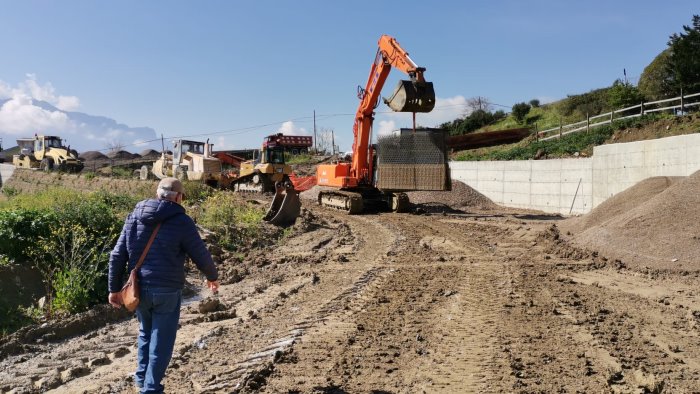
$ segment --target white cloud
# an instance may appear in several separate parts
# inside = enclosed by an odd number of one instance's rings
[[[388,135],[393,134],[394,131],[399,129],[397,128],[395,120],[382,120],[378,122],[376,127],[375,125],[376,131],[377,136]]]
[[[211,141],[214,145],[213,150],[217,151],[226,150],[231,150],[235,149],[234,144],[232,143],[227,142],[226,138],[224,136],[220,136],[218,137],[217,137],[216,141]]]
[[[277,133],[282,133],[286,135],[310,135],[310,132],[304,128],[296,126],[293,121],[287,121],[282,124],[277,131]]]
[[[15,87],[0,80],[0,100],[5,101],[0,108],[0,136],[10,140],[20,137],[30,137],[36,133],[43,134],[58,134],[79,151],[103,149],[110,144],[117,143],[124,145],[127,150],[143,149],[146,145],[160,150],[160,141],[145,143],[156,138],[155,130],[147,127],[130,127],[107,118],[72,112],[66,113],[79,107],[80,102],[78,97],[59,95],[51,83],[40,84],[34,74],[28,74],[25,80]],[[38,102],[47,102],[50,106]]]
[[[71,129],[74,125],[65,113],[58,111],[48,111],[34,105],[33,106],[31,97],[25,95],[19,91],[15,90],[13,98],[11,98],[0,107],[0,132],[6,133],[17,136],[30,136],[37,132],[45,130],[60,131],[65,131]]]
[[[12,96],[12,90],[11,86],[2,81],[0,81],[0,99],[4,99],[11,98]]]
[[[37,82],[35,74],[26,74],[27,79],[22,83],[20,83],[20,90],[31,97],[36,100],[45,101],[64,111],[72,111],[77,109],[80,105],[78,97],[73,96],[56,96],[55,89],[49,81],[42,86]]]

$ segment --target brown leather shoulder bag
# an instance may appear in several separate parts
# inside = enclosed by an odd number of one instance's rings
[[[121,290],[120,289],[121,301],[125,308],[131,312],[135,311],[139,303],[139,287],[137,273],[143,263],[161,225],[161,223],[158,223],[150,237],[148,242],[137,263],[130,273],[127,281]]]

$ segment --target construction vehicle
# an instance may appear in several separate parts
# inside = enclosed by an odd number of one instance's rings
[[[142,166],[140,175],[141,179],[147,179],[151,173],[158,179],[162,179],[168,177],[175,177],[182,180],[199,181],[203,182],[211,186],[216,187],[221,179],[222,169],[221,161],[217,158],[211,155],[212,144],[206,142],[202,142],[186,140],[175,140],[173,143],[173,149],[172,153],[168,153],[163,149],[161,156],[157,161],[153,163],[152,168],[146,166]]]
[[[240,168],[239,177],[233,182],[235,191],[258,192],[262,193],[276,191],[275,184],[278,182],[287,182],[292,171],[291,167],[285,163],[285,147],[280,143],[284,136],[282,133],[270,135],[265,137],[260,151],[258,157],[241,163]]]
[[[398,212],[408,210],[409,200],[404,192],[416,190],[450,190],[450,185],[446,151],[444,147],[433,143],[441,137],[437,134],[415,133],[388,138],[383,148],[381,143],[376,146],[370,144],[375,109],[379,102],[381,90],[393,66],[410,76],[410,80],[400,80],[391,97],[383,100],[394,112],[413,112],[414,131],[416,112],[431,112],[435,105],[435,95],[433,84],[424,80],[425,68],[417,66],[395,39],[386,34],[379,38],[377,54],[371,68],[365,88],[358,88],[359,106],[357,110],[353,129],[354,137],[351,162],[341,162],[317,166],[317,185],[323,186],[318,196],[318,204],[344,210],[351,214],[361,213],[366,206],[378,204]]]
[[[20,150],[19,154],[13,155],[13,163],[16,168],[40,169],[47,172],[56,170],[67,172],[80,172],[84,167],[84,163],[78,159],[76,151],[64,146],[61,138],[56,136],[35,135],[35,138],[28,138],[18,139],[17,143]]]

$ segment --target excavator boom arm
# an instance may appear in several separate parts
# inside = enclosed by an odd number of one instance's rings
[[[372,125],[374,117],[374,109],[377,105],[383,86],[393,66],[410,76],[411,81],[401,81],[397,90],[391,97],[397,97],[403,102],[397,106],[389,106],[394,110],[400,112],[429,112],[434,106],[435,97],[432,84],[426,82],[423,75],[425,68],[418,67],[405,50],[401,47],[396,39],[387,35],[383,35],[379,38],[377,55],[371,67],[369,76],[364,90],[360,90],[359,97],[361,101],[357,111],[354,125],[353,160],[350,175],[358,179],[360,183],[370,183],[371,179],[370,168],[371,153],[369,147]],[[422,88],[429,85],[429,89]]]

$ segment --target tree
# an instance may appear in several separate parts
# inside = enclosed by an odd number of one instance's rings
[[[650,64],[646,66],[641,75],[639,80],[638,87],[641,94],[648,100],[657,100],[671,96],[673,93],[671,88],[672,84],[673,74],[669,72],[670,65],[671,50],[668,48],[658,55]]]
[[[317,134],[316,145],[317,153],[324,154],[333,154],[333,144],[334,142],[333,129],[322,128]]]
[[[488,98],[477,96],[479,97],[474,97],[467,100],[467,106],[470,110],[470,112],[481,111],[490,112],[492,106]]]
[[[530,106],[533,108],[538,108],[540,105],[540,100],[538,99],[533,99],[529,101]]]
[[[644,99],[638,88],[627,82],[623,82],[618,79],[613,84],[611,88],[607,91],[608,95],[608,105],[614,110],[638,104]]]
[[[686,92],[700,92],[700,15],[694,15],[692,19],[692,26],[683,26],[684,33],[674,33],[670,38],[668,44],[671,51],[668,67],[668,71],[673,77],[671,88],[678,92],[682,89]]]
[[[105,147],[108,151],[108,153],[116,153],[123,150],[125,145],[124,144],[124,143],[118,140],[111,140],[105,144]]]
[[[526,116],[529,112],[531,108],[529,104],[522,102],[514,105],[513,105],[512,109],[512,113],[518,123],[523,123],[524,120]]]

